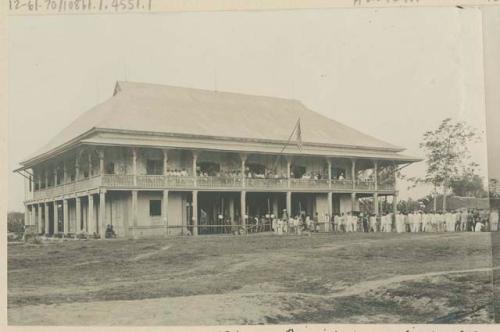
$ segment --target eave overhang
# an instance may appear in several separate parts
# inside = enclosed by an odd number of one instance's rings
[[[421,158],[406,156],[399,154],[404,148],[387,148],[331,144],[323,144],[311,142],[302,142],[301,150],[294,142],[288,142],[284,140],[253,139],[216,136],[193,135],[177,133],[164,133],[98,128],[93,128],[64,144],[46,152],[21,162],[22,167],[16,170],[27,169],[79,146],[91,145],[108,146],[127,146],[174,149],[184,149],[248,153],[279,154],[287,143],[286,149],[280,154],[299,156],[322,156],[327,157],[390,160],[399,164],[423,161]]]

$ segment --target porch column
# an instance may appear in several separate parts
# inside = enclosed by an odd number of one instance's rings
[[[57,200],[54,200],[53,203],[54,212],[53,215],[53,224],[54,234],[58,234],[59,233],[58,224],[58,207]]]
[[[286,206],[287,216],[290,217],[291,217],[292,213],[292,192],[290,191],[289,190],[286,194]]]
[[[134,148],[132,148],[132,165],[133,179],[133,183],[135,187],[137,184],[137,150],[134,146]]]
[[[45,188],[49,187],[48,186],[48,171],[46,168],[44,171],[45,179],[44,189]]]
[[[395,216],[397,213],[398,196],[397,183],[397,177],[396,166],[394,163],[394,167],[395,171],[393,173],[394,188],[393,205],[393,210]]]
[[[75,182],[78,181],[79,177],[79,159],[77,155],[75,162]]]
[[[352,207],[351,211],[354,211],[355,210],[356,202],[356,193],[354,192],[352,193],[351,194],[351,201]]]
[[[63,165],[63,184],[69,183],[68,182],[68,175],[66,163],[64,160]]]
[[[40,234],[44,233],[43,221],[42,216],[42,210],[44,209],[44,205],[42,204],[37,204],[37,215],[38,229],[38,233]]]
[[[196,236],[198,235],[198,191],[194,190],[192,193],[192,213],[193,231],[193,235]]]
[[[24,224],[26,225],[30,225],[31,221],[31,214],[29,208],[29,207],[26,203],[25,205],[24,220]]]
[[[164,182],[165,186],[168,186],[167,169],[168,171],[168,150],[166,149],[164,149],[162,150],[163,154],[163,168]]]
[[[99,234],[102,240],[103,239],[105,238],[105,232],[107,224],[106,222],[105,203],[106,191],[105,189],[101,189],[99,195]]]
[[[355,159],[351,159],[352,164],[351,171],[352,185],[352,189],[355,190],[356,188],[356,161]]]
[[[163,205],[161,210],[163,223],[165,227],[165,233],[167,236],[168,232],[168,209],[169,191],[167,190],[163,190],[163,196],[162,205]]]
[[[137,213],[138,205],[137,201],[138,195],[138,191],[136,190],[132,190],[132,215],[133,225],[134,227],[138,225],[138,217]]]
[[[292,187],[291,186],[291,157],[288,157],[286,158],[287,162],[287,172],[288,188]]]
[[[330,220],[333,214],[333,194],[332,192],[328,192],[328,198],[327,196],[328,206],[328,215]]]
[[[393,211],[394,215],[396,215],[398,211],[398,191],[395,191],[393,197]]]
[[[57,173],[57,166],[55,166],[53,170],[53,174],[54,178],[53,178],[54,183],[53,185],[54,187],[57,186],[57,182],[58,178]]]
[[[377,216],[378,216],[380,212],[379,205],[378,193],[374,193],[373,198],[373,205],[374,203],[373,209],[373,213]]]
[[[49,235],[50,230],[49,225],[49,203],[45,202],[44,204],[43,202],[44,208],[44,218],[45,234],[48,235]]]
[[[69,218],[68,203],[68,199],[64,199],[63,197],[63,233],[65,234],[70,233],[69,226]]]
[[[94,211],[94,205],[93,194],[89,194],[88,197],[88,203],[87,222],[88,232],[89,234],[93,234],[97,231],[95,230]]]
[[[241,224],[241,226],[245,228],[246,226],[246,191],[241,191],[240,198]]]
[[[240,154],[241,164],[241,176],[242,186],[245,187],[246,185],[246,178],[245,174],[246,166],[247,155],[245,154]],[[243,216],[243,213],[242,214]]]
[[[378,189],[378,161],[376,160],[374,160],[374,188],[376,192]]]
[[[328,180],[329,188],[331,188],[332,184],[332,164],[330,159],[327,159],[328,175]]]
[[[98,151],[99,157],[99,174],[102,176],[104,173],[104,150],[102,149]]]
[[[230,196],[232,197],[229,197],[228,205],[229,211],[229,215],[231,220],[231,224],[233,225],[235,220],[234,205],[234,197]],[[232,230],[233,232],[233,229]]]
[[[168,164],[168,149],[164,149],[162,150],[163,154],[163,174],[165,175],[167,174]]]
[[[76,203],[75,201],[76,207],[76,212],[75,227],[74,232],[75,230],[75,234],[80,232],[82,230],[81,221],[81,199],[80,197],[76,197]]]
[[[89,149],[88,154],[88,177],[90,178],[92,174],[92,154]]]

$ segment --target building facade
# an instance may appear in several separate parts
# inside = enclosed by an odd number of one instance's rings
[[[111,224],[118,237],[162,236],[186,234],[200,235],[221,232],[220,223],[225,222],[234,227],[245,227],[251,217],[267,215],[280,217],[300,214],[328,216],[332,214],[359,210],[359,198],[372,197],[376,203],[381,196],[397,196],[395,170],[418,159],[402,155],[403,149],[376,139],[309,110],[298,101],[138,83],[118,82],[112,98],[85,113],[38,152],[23,162],[17,171],[26,177],[25,191],[26,221],[37,233],[46,235],[88,233],[103,237],[107,226]],[[298,123],[301,137],[289,137]],[[378,204],[374,204],[374,213],[378,213]]]

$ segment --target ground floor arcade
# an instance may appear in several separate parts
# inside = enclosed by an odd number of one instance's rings
[[[246,227],[256,218],[280,218],[302,214],[312,217],[329,218],[333,215],[359,210],[360,198],[370,197],[376,202],[379,198],[377,193],[304,192],[209,191],[129,190],[102,190],[92,193],[58,198],[49,201],[35,202],[26,205],[26,223],[38,234],[50,235],[87,233],[103,237],[107,226],[111,224],[118,237],[144,237],[174,235],[193,235],[231,233],[240,227]],[[374,204],[374,213],[378,213],[378,204]]]

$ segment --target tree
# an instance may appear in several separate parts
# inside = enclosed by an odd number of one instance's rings
[[[477,167],[477,164],[470,162],[471,156],[469,149],[469,144],[475,141],[479,141],[479,137],[474,129],[470,127],[464,122],[453,122],[451,118],[446,118],[441,123],[437,129],[425,132],[420,147],[424,150],[426,158],[426,173],[424,177],[418,178],[413,178],[414,183],[424,183],[433,185],[436,192],[438,188],[442,190],[443,198],[443,211],[446,211],[446,197],[451,187],[452,180],[459,178],[469,170]]]
[[[12,233],[22,234],[24,231],[24,214],[19,212],[10,212],[9,211],[7,220],[8,232],[14,232]]]
[[[499,198],[500,196],[500,183],[498,179],[492,178],[489,181],[489,194],[490,198]]]
[[[468,168],[464,173],[457,177],[451,179],[450,184],[451,189],[454,195],[464,197],[475,197],[480,198],[487,197],[488,194],[484,188],[483,183],[483,179],[477,174],[475,174],[474,168]]]

